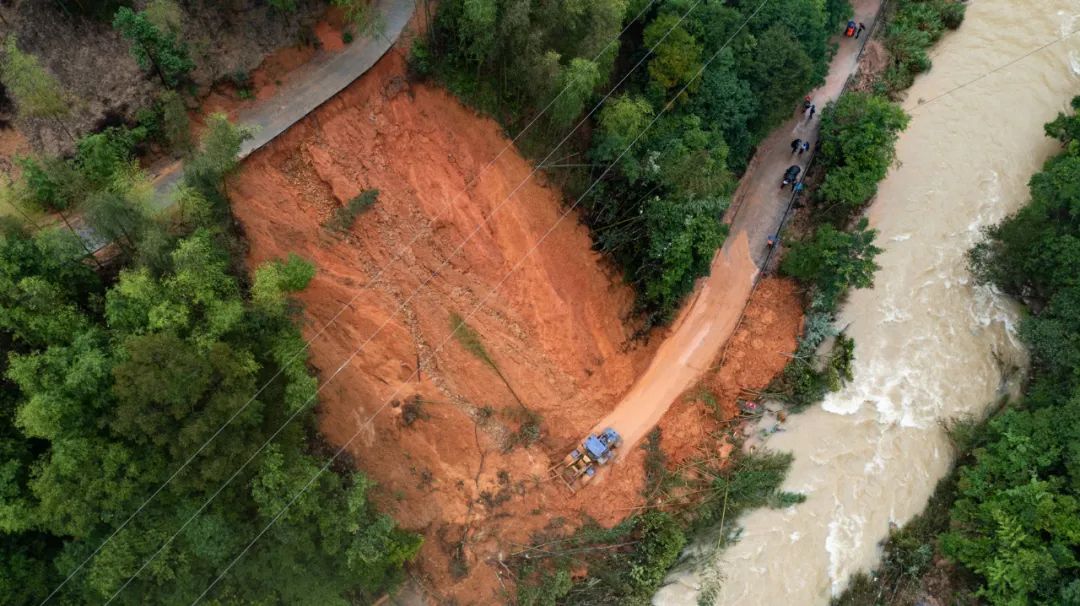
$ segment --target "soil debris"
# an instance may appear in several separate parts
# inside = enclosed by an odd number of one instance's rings
[[[406,67],[400,55],[391,52],[369,73],[282,136],[249,157],[230,188],[234,209],[250,242],[250,265],[295,252],[315,262],[320,272],[301,296],[312,362],[325,382],[359,346],[359,353],[321,393],[320,426],[331,444],[348,444],[357,465],[379,483],[374,498],[404,526],[427,536],[416,572],[416,583],[460,604],[505,602],[513,585],[501,558],[529,543],[533,533],[554,525],[572,529],[586,516],[612,526],[643,503],[645,450],[630,449],[583,493],[573,496],[547,471],[617,404],[648,362],[660,338],[649,344],[631,340],[637,327],[622,321],[632,316],[633,294],[592,248],[588,232],[571,213],[540,243],[565,209],[560,193],[529,176],[533,167],[511,149],[486,171],[485,166],[508,142],[498,125],[466,108],[444,90],[423,84],[400,85]],[[782,351],[793,349],[801,315],[797,293],[790,282],[766,279],[752,302],[725,365],[715,376],[721,410],[733,410],[737,381],[763,387],[783,365]],[[704,404],[686,401],[672,409],[662,422],[664,456],[674,464],[695,449],[717,448],[709,432],[716,417]],[[345,238],[324,238],[321,225],[333,210],[367,189],[379,189],[379,202],[357,219]],[[464,341],[451,332],[465,324],[470,332]]]

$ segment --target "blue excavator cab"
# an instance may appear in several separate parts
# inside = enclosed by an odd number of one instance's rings
[[[598,465],[603,465],[611,460],[614,449],[620,445],[622,440],[620,435],[610,427],[605,429],[599,434],[590,434],[583,442],[580,447],[572,450],[560,464],[556,464],[552,469],[559,468],[555,473],[560,476],[571,490],[575,491],[575,484],[583,485],[589,482],[596,474]]]

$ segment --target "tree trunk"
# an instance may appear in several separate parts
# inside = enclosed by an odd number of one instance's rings
[[[143,44],[143,49],[151,63],[155,72],[165,87],[171,90],[172,88],[167,81],[154,55]]]

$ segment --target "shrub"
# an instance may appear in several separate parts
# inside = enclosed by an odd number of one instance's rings
[[[518,584],[518,605],[523,606],[557,606],[573,586],[569,571],[561,568],[551,573],[541,575],[536,582],[523,582]]]
[[[638,542],[627,573],[629,579],[631,596],[648,596],[654,593],[686,544],[686,536],[676,519],[664,512],[649,512],[636,519],[634,536]]]
[[[877,231],[869,228],[867,219],[863,218],[850,232],[839,231],[828,223],[819,227],[809,239],[792,243],[780,266],[782,272],[811,286],[815,294],[816,304],[820,311],[830,311],[835,309],[850,288],[866,288],[872,286],[874,272],[879,268],[874,259],[882,250],[873,244]]]
[[[819,153],[817,158],[826,175],[816,194],[819,203],[830,208],[844,222],[873,197],[877,190],[878,182],[884,178],[895,157],[895,144],[899,134],[908,124],[909,118],[898,105],[884,98],[866,93],[853,92],[842,95],[836,102],[828,104],[822,115]]]
[[[891,63],[883,76],[888,92],[894,93],[907,88],[913,83],[915,76],[930,69],[931,63],[928,54],[929,47],[940,38],[946,29],[957,29],[962,22],[967,4],[956,0],[905,0],[896,6],[885,29],[884,44],[891,57]]]
[[[421,37],[414,38],[409,57],[409,66],[413,73],[420,76],[429,76],[433,71],[433,60],[427,40]]]
[[[377,200],[379,189],[368,189],[349,200],[346,204],[336,209],[328,220],[324,223],[324,227],[331,231],[342,233],[350,230],[358,215],[372,207]]]
[[[830,387],[825,374],[814,369],[810,360],[793,360],[787,364],[781,374],[776,377],[770,384],[767,391],[793,406],[797,411],[821,401],[828,392]]]
[[[33,208],[44,211],[62,211],[74,206],[83,188],[81,175],[70,163],[60,158],[47,158],[37,159],[29,157],[16,158],[16,163],[22,171],[21,189],[23,193],[22,199]]]

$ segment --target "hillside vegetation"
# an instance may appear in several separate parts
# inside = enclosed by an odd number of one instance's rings
[[[640,309],[651,323],[669,320],[697,278],[707,273],[712,256],[727,234],[720,218],[756,144],[775,126],[792,115],[804,94],[823,79],[832,51],[826,40],[851,10],[846,0],[788,0],[703,3],[681,0],[642,1],[606,0],[585,4],[532,4],[506,0],[448,0],[440,2],[430,38],[413,49],[413,69],[434,75],[466,100],[498,118],[514,134],[543,113],[522,144],[549,170],[560,178],[571,205],[578,199],[597,248],[613,256],[637,291]]]
[[[250,277],[244,272],[224,187],[244,134],[220,116],[213,118],[200,148],[188,161],[175,215],[153,215],[147,178],[109,144],[88,138],[80,142],[80,160],[66,166],[85,186],[71,201],[83,205],[96,232],[115,238],[121,255],[117,273],[95,274],[75,236],[63,230],[45,229],[33,234],[9,219],[0,231],[0,527],[0,593],[7,603],[39,603],[65,580],[55,603],[100,604],[117,595],[115,603],[191,603],[223,575],[207,596],[218,603],[297,603],[342,604],[371,601],[400,578],[402,565],[419,550],[420,538],[403,532],[367,500],[369,481],[346,465],[318,473],[328,463],[326,449],[314,431],[315,378],[306,367],[306,347],[293,320],[298,310],[288,295],[305,287],[315,268],[296,256],[262,265]],[[7,197],[36,187],[22,180],[4,191]],[[259,542],[231,567],[232,562],[257,537]]]
[[[36,150],[53,154],[71,152],[78,137],[107,127],[138,124],[168,90],[195,98],[204,97],[217,82],[228,82],[243,90],[251,73],[271,52],[287,47],[312,47],[319,43],[313,26],[327,8],[326,0],[256,0],[244,2],[208,2],[188,0],[65,0],[0,2],[0,36],[36,60],[55,84],[65,103],[53,114],[44,116],[27,111],[7,80],[0,89],[0,120],[11,119]],[[5,94],[14,104],[14,115],[4,116]]]

